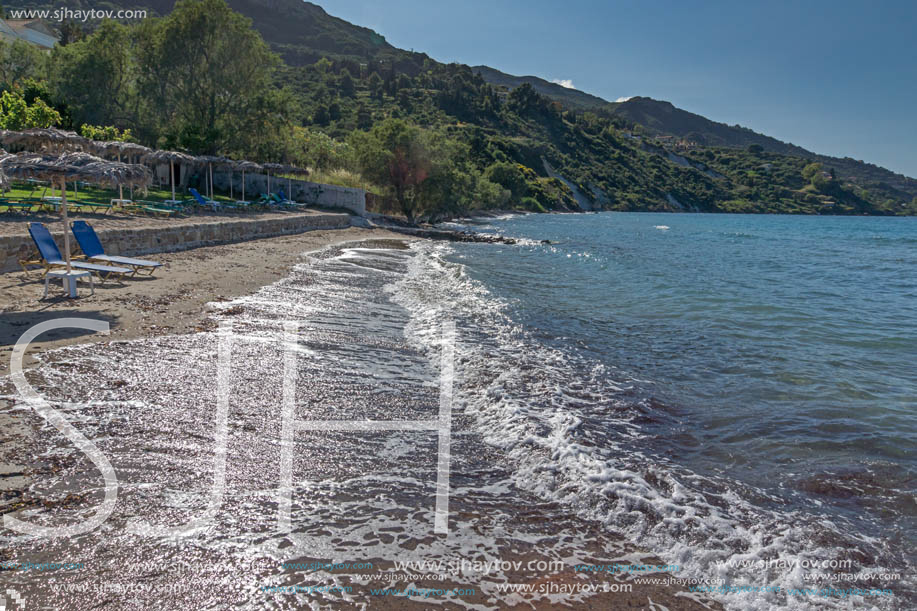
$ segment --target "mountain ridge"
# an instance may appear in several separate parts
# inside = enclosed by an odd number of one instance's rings
[[[528,82],[538,93],[578,111],[590,110],[639,125],[650,135],[669,135],[695,141],[706,146],[722,146],[744,148],[756,144],[771,152],[791,155],[819,162],[858,183],[883,183],[893,189],[917,198],[917,179],[897,173],[877,165],[847,157],[841,158],[820,154],[738,125],[731,126],[676,107],[670,102],[639,96],[620,102],[611,102],[592,94],[557,84],[536,76],[515,76],[481,64],[471,69],[489,83],[511,89]],[[324,57],[383,63],[393,70],[415,76],[423,71],[425,62],[435,61],[426,54],[400,49],[388,43],[380,33],[329,14],[323,7],[308,1],[292,0],[226,0],[230,7],[248,17],[267,43],[291,66],[311,64]],[[174,6],[174,0],[76,0],[77,8],[148,8],[158,15],[168,13]],[[49,0],[24,0],[22,8],[50,8],[54,6]]]
[[[575,89],[568,89],[535,76],[515,76],[487,66],[474,66],[473,70],[491,84],[512,88],[528,82],[539,93],[563,103],[572,100],[578,108],[606,113],[639,125],[651,135],[669,135],[694,141],[706,146],[722,146],[744,148],[756,144],[771,152],[801,157],[821,163],[850,178],[884,183],[917,197],[917,179],[868,162],[847,157],[837,157],[821,154],[738,125],[731,126],[679,108],[670,102],[637,95],[621,102],[611,102],[600,97]]]
[[[584,192],[621,209],[668,209],[672,200],[689,202],[688,208],[716,211],[803,212],[834,211],[840,206],[849,213],[888,213],[917,207],[917,181],[857,160],[825,157],[739,126],[729,126],[683,110],[670,103],[641,96],[616,103],[533,76],[516,77],[488,67],[441,63],[422,53],[400,49],[388,43],[381,34],[330,15],[319,5],[297,0],[226,0],[228,6],[251,20],[253,26],[287,65],[278,83],[294,88],[303,102],[302,123],[316,125],[338,139],[355,129],[366,129],[376,117],[405,117],[428,127],[439,125],[466,140],[480,159],[507,159],[543,174],[542,162],[547,158]],[[175,4],[169,0],[75,0],[84,8],[149,8],[160,14],[170,12]],[[645,135],[663,134],[703,141],[704,147],[676,155],[648,138],[632,139],[629,132],[635,123]],[[833,194],[802,181],[799,173],[808,162],[821,160],[833,182],[835,169],[840,179]],[[351,80],[350,94],[343,94],[337,85],[345,67]],[[323,57],[332,60],[333,78],[324,74],[327,67],[315,68]],[[49,0],[24,0],[33,7],[54,8]],[[758,155],[752,144],[774,154]],[[353,94],[353,81],[362,92],[358,100]],[[794,159],[774,159],[772,155],[786,155]],[[495,86],[512,92],[489,91]]]

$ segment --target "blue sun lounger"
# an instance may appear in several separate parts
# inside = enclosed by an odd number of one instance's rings
[[[229,203],[218,202],[215,200],[205,198],[194,188],[190,188],[189,191],[200,206],[208,208],[215,212],[224,209],[237,210],[238,207]]]
[[[66,266],[66,263],[49,230],[41,223],[34,222],[29,224],[29,232],[42,259],[34,261],[19,261],[24,270],[28,273],[27,265],[34,264],[42,265],[45,269],[45,273],[55,267]],[[88,271],[95,273],[103,282],[111,276],[119,277],[132,272],[130,268],[100,265],[78,261],[71,261],[71,268]]]
[[[78,220],[71,224],[72,232],[85,256],[91,261],[129,267],[133,270],[132,276],[142,272],[147,275],[152,275],[157,268],[161,267],[162,263],[146,260],[126,257],[106,255],[103,247],[94,229],[86,221]]]

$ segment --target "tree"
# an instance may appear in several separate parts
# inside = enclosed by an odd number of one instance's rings
[[[326,126],[330,123],[331,119],[328,106],[324,104],[318,104],[315,108],[312,118],[312,123],[321,126]]]
[[[524,83],[511,91],[508,97],[507,107],[518,115],[523,116],[542,113],[546,107],[546,100],[539,95],[529,83]]]
[[[327,57],[323,57],[314,64],[316,69],[320,74],[324,75],[328,73],[332,67],[332,63]]]
[[[338,85],[341,95],[348,98],[355,96],[355,85],[351,74],[347,68],[344,68],[341,73],[338,80]]]
[[[80,127],[80,132],[83,137],[93,140],[102,141],[114,141],[129,142],[133,140],[130,129],[120,130],[113,126],[96,126],[85,124]]]
[[[503,187],[510,192],[513,199],[517,201],[528,194],[529,188],[524,171],[520,165],[512,162],[496,162],[487,168],[484,173],[484,177],[488,180]]]
[[[56,110],[52,108],[41,99],[37,98],[26,110],[26,127],[42,127],[44,128],[59,124],[61,120],[61,115]]]
[[[372,125],[373,120],[372,115],[365,103],[361,101],[357,108],[357,128],[363,130],[369,129]]]
[[[249,148],[265,148],[264,140],[277,130],[278,124],[287,124],[291,113],[288,96],[276,94],[271,79],[280,61],[268,48],[248,19],[230,9],[223,0],[180,0],[168,17],[160,21],[146,20],[139,27],[138,59],[139,89],[147,109],[162,133],[162,144],[210,153],[240,148],[245,141]]]
[[[60,32],[59,46],[65,46],[68,44],[82,40],[85,36],[82,26],[71,21],[67,21],[61,25]]]
[[[138,115],[137,105],[138,101],[135,88],[136,66],[132,56],[133,41],[130,30],[126,26],[106,19],[93,35],[81,41],[53,48],[51,56],[52,73],[50,85],[56,99],[65,100],[76,123],[88,123],[96,125],[123,124],[134,121]]]
[[[297,127],[293,129],[296,142],[296,159],[302,165],[319,170],[326,170],[338,168],[344,166],[347,147],[345,144],[336,141],[327,135],[319,131]]]
[[[26,79],[39,77],[45,63],[45,56],[37,47],[22,40],[16,40],[11,43],[0,43],[0,77],[6,86],[16,86]]]
[[[820,174],[822,170],[822,164],[817,162],[813,162],[805,166],[801,172],[804,179],[811,182],[815,176]]]
[[[420,198],[419,209],[434,218],[442,214],[455,215],[466,211],[473,206],[479,174],[470,162],[469,145],[438,131],[421,130],[420,135],[423,149],[427,156],[425,162],[428,169],[428,176],[417,188]]]
[[[369,132],[354,132],[351,136],[351,144],[357,165],[364,176],[373,182],[387,187],[396,200],[401,211],[410,222],[414,222],[420,203],[420,187],[430,174],[429,156],[423,144],[420,129],[399,119],[387,119],[375,125]]]
[[[753,154],[758,155],[764,152],[764,147],[759,144],[752,144],[747,147],[748,152]]]
[[[36,127],[50,127],[59,123],[61,119],[61,115],[38,97],[30,106],[19,93],[7,90],[0,95],[0,129],[17,130]]]
[[[477,179],[475,187],[475,203],[481,208],[501,208],[506,206],[509,202],[512,196],[511,192],[500,185],[489,180],[482,176]]]
[[[368,79],[368,84],[371,97],[372,97],[381,101],[384,98],[383,81],[378,73],[374,72]]]

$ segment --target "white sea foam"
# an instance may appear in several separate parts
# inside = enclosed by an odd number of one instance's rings
[[[391,298],[413,314],[405,333],[410,343],[434,356],[440,319],[447,316],[455,318],[460,332],[457,350],[457,402],[471,415],[488,442],[505,450],[514,466],[516,484],[542,497],[567,504],[583,517],[596,520],[683,569],[681,576],[702,579],[722,579],[731,586],[779,587],[782,592],[735,592],[716,595],[729,609],[813,609],[893,608],[893,597],[837,598],[788,594],[788,590],[818,587],[807,579],[801,563],[842,558],[851,545],[868,548],[874,543],[855,533],[842,533],[833,523],[797,512],[777,513],[748,502],[748,494],[771,499],[761,490],[749,490],[729,479],[704,477],[641,450],[637,441],[644,434],[619,393],[631,385],[626,377],[601,365],[538,343],[504,313],[505,305],[467,275],[464,266],[446,260],[454,247],[438,243],[417,243],[412,246],[419,254],[409,263],[407,275],[389,287]],[[773,571],[755,568],[753,562],[780,559],[790,569]]]

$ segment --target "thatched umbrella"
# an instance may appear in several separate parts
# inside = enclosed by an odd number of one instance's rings
[[[129,160],[150,153],[152,149],[136,143],[120,141],[93,141],[90,146],[99,157],[109,158],[116,157],[119,162],[123,156]]]
[[[48,128],[30,128],[19,131],[5,130],[0,130],[0,142],[4,147],[38,152],[61,153],[67,150],[87,150],[91,148],[92,141],[73,132],[50,127]]]
[[[260,171],[263,167],[256,163],[249,161],[239,161],[235,163],[234,168],[242,172],[242,201],[245,201],[245,171]]]
[[[265,163],[261,165],[263,169],[267,174],[268,178],[268,196],[270,196],[272,192],[271,187],[271,178],[273,173],[277,173],[285,171],[287,166],[285,164],[277,163]]]
[[[184,153],[172,151],[153,150],[142,156],[142,161],[146,163],[155,163],[168,161],[170,165],[170,178],[172,193],[172,201],[175,202],[175,190],[174,163],[176,162],[193,164],[195,161],[193,157]]]
[[[68,223],[68,208],[66,196],[66,180],[79,180],[105,185],[126,184],[144,186],[149,184],[151,177],[149,169],[143,166],[103,160],[87,153],[75,152],[58,156],[29,153],[0,156],[0,169],[8,176],[21,179],[34,178],[60,185],[62,194],[61,205],[64,228],[65,244],[65,258],[67,265],[67,273],[71,271],[69,228]]]
[[[286,164],[278,163],[266,163],[262,167],[269,172],[268,176],[269,180],[268,185],[269,185],[268,189],[270,193],[270,171],[276,174],[283,174],[303,176],[307,176],[309,172],[305,169]],[[288,192],[287,197],[292,201],[291,197],[292,195],[292,178],[288,178]]]
[[[60,153],[66,149],[90,149],[91,141],[71,131],[67,131],[54,128],[30,128],[19,131],[3,131],[0,135],[0,143],[7,148],[13,147],[17,148],[30,149],[34,151],[47,150]]]
[[[133,163],[134,159],[138,159],[150,152],[152,149],[136,143],[120,141],[92,141],[90,147],[100,157],[110,159],[114,158],[120,163],[123,157],[127,163]],[[123,200],[123,186],[119,184],[119,200]],[[133,201],[133,187],[131,186],[131,199]]]
[[[225,157],[205,155],[206,156],[199,156],[195,159],[200,163],[206,163],[209,171],[209,196],[212,201],[214,196],[213,187],[213,166],[222,167],[229,167],[230,169],[234,166],[236,162]],[[230,189],[231,187],[231,176],[230,178]]]

